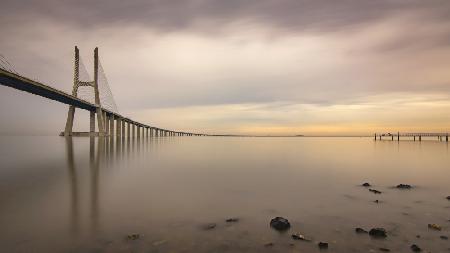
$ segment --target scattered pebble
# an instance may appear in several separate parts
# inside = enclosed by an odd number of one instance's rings
[[[361,185],[364,187],[371,187],[371,184],[366,182]]]
[[[443,235],[439,237],[443,240],[448,240],[448,237]]]
[[[383,228],[373,228],[369,231],[369,235],[373,237],[383,238],[387,237],[387,234],[385,229]]]
[[[154,246],[158,246],[166,243],[168,241],[164,240],[159,240],[161,241],[156,241],[151,244]]]
[[[428,224],[428,228],[435,230],[440,231],[442,230],[441,226],[440,226],[437,224]]]
[[[127,234],[127,239],[130,240],[136,240],[140,238],[140,234],[129,234],[128,236]]]
[[[209,223],[204,225],[203,224],[202,229],[207,230],[211,230],[215,228],[216,228],[217,224],[215,223]]]
[[[380,251],[386,252],[390,252],[390,249],[386,248],[379,248]]]
[[[238,222],[239,220],[239,218],[230,218],[226,219],[226,222],[230,223],[234,222]]]
[[[324,242],[319,242],[318,245],[319,248],[322,249],[328,249],[328,243]]]
[[[421,252],[422,250],[420,247],[415,244],[412,244],[414,245],[410,245],[412,246],[410,247],[412,251],[417,252]]]
[[[264,243],[264,247],[270,247],[274,246],[274,243],[270,242],[265,244]]]
[[[290,228],[290,224],[288,220],[286,218],[280,217],[274,217],[270,222],[270,226],[275,229],[279,231],[289,230],[288,229]]]
[[[405,184],[400,184],[395,187],[398,189],[410,189],[413,187],[411,185]]]
[[[380,191],[373,189],[369,189],[369,191],[374,193],[375,194],[381,194],[381,191]]]
[[[294,233],[296,234],[292,234],[292,238],[295,240],[296,240],[309,241],[307,242],[311,241],[311,240],[307,238],[303,235],[298,233]]]
[[[369,232],[367,231],[362,228],[358,228],[360,227],[356,228],[355,227],[355,232],[359,234],[363,234],[362,233],[366,234]]]

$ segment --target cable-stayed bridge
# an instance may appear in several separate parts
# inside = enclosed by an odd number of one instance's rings
[[[69,108],[65,128],[61,135],[66,136],[73,136],[82,135],[85,133],[77,133],[72,131],[73,127],[74,116],[76,108],[90,111],[90,130],[85,134],[91,136],[120,136],[124,137],[165,136],[206,136],[207,134],[178,131],[159,128],[135,121],[120,114],[111,91],[103,68],[99,59],[98,48],[94,49],[94,77],[91,79],[79,55],[79,49],[75,46],[74,76],[72,95],[52,87],[25,77],[17,73],[9,62],[0,56],[0,84],[9,87],[37,95],[69,105]],[[97,123],[98,132],[94,131]]]

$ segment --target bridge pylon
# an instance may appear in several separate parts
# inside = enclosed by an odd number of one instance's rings
[[[94,51],[94,81],[79,81],[79,68],[80,62],[79,49],[75,46],[74,74],[74,75],[72,95],[75,97],[78,97],[78,88],[82,86],[86,86],[94,88],[96,110],[90,112],[90,130],[89,135],[92,136],[96,135],[95,130],[95,114],[97,115],[98,131],[99,136],[105,136],[105,114],[102,109],[101,104],[99,93],[98,82],[99,56],[98,58],[98,48],[96,47]],[[71,105],[69,107],[64,133],[64,136],[73,136],[73,124],[75,112],[75,106]]]

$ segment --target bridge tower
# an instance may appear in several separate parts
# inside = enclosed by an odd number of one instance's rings
[[[96,111],[90,111],[90,134],[91,136],[95,135],[95,114],[97,114],[97,118],[99,134],[101,136],[105,136],[105,128],[104,124],[105,120],[105,114],[102,110],[99,93],[98,84],[98,73],[99,65],[98,48],[96,47],[94,51],[94,80],[86,82],[79,80],[79,67],[80,63],[79,50],[75,45],[74,77],[74,80],[72,94],[73,96],[77,97],[78,93],[78,88],[81,86],[88,86],[94,88],[95,98]],[[64,132],[64,136],[72,136],[73,132],[72,133],[75,110],[75,106],[71,105],[69,107],[66,124]]]

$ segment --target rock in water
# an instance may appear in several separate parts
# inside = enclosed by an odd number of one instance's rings
[[[447,196],[446,199],[449,200],[450,200],[450,196]]]
[[[383,228],[373,228],[369,231],[369,235],[373,237],[383,238],[387,237],[387,234],[385,229]]]
[[[209,223],[202,226],[203,231],[204,230],[210,230],[214,229],[217,225],[216,223]]]
[[[422,250],[420,247],[415,244],[412,244],[414,245],[410,245],[412,246],[410,247],[412,251],[417,252],[421,252]]]
[[[270,226],[275,229],[279,231],[284,231],[289,229],[290,228],[290,224],[288,220],[282,217],[274,217],[270,222]]]
[[[390,249],[386,248],[379,248],[380,251],[386,252],[390,252]]]
[[[311,241],[311,240],[307,238],[303,235],[298,233],[294,234],[292,234],[292,238],[295,240],[310,241]]]
[[[366,182],[362,184],[362,186],[367,187],[371,187],[371,184]]]
[[[363,229],[358,227],[359,228],[355,228],[355,232],[359,234],[363,234],[362,233],[366,234],[369,232]]]
[[[270,247],[274,246],[274,243],[270,242],[265,244],[264,243],[264,247]]]
[[[239,218],[230,218],[226,219],[226,222],[230,223],[234,222],[238,222],[239,220]]]
[[[443,240],[448,240],[448,237],[443,235],[439,237]]]
[[[369,191],[374,193],[375,194],[381,194],[381,192],[377,190],[373,189],[369,189]]]
[[[128,236],[127,234],[127,239],[130,240],[136,240],[140,238],[140,234],[129,234]]]
[[[441,226],[440,226],[436,224],[428,224],[428,228],[435,230],[441,231],[442,230]]]
[[[410,189],[413,187],[411,185],[405,184],[400,184],[396,186],[396,188],[401,189]]]
[[[324,242],[319,242],[318,245],[319,249],[328,249],[328,243]]]

